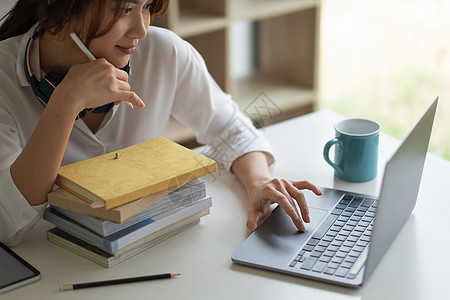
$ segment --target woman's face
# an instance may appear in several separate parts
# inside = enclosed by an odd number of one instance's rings
[[[153,0],[131,0],[124,8],[120,17],[117,21],[105,35],[92,40],[89,46],[90,51],[98,58],[102,57],[106,59],[111,63],[118,68],[124,67],[128,63],[129,59],[140,39],[144,38],[147,33],[147,29],[150,24],[151,19],[150,10]],[[107,6],[104,19],[100,26],[100,30],[104,29],[113,17],[116,5],[121,5],[120,1],[114,0],[109,0]]]

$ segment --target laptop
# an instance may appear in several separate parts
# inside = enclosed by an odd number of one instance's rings
[[[311,223],[306,225],[307,229],[305,233],[298,232],[290,217],[278,206],[265,222],[257,228],[235,252],[232,256],[232,261],[236,263],[350,287],[360,287],[366,282],[405,223],[415,206],[438,99],[436,98],[386,164],[379,197],[326,188],[322,188],[323,196],[319,197],[308,191],[304,193],[310,208]]]

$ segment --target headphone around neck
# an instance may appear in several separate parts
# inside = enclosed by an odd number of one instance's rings
[[[58,85],[63,79],[60,75],[55,72],[51,71],[40,81],[37,78],[31,69],[29,55],[30,57],[30,50],[32,42],[38,38],[39,34],[37,26],[32,36],[29,40],[26,47],[24,61],[24,69],[26,77],[35,95],[40,101],[43,106],[46,107],[53,92]],[[91,109],[85,109],[81,111],[78,115],[76,119],[81,118],[85,116],[87,112],[97,113],[97,114],[109,112],[114,106],[113,101],[104,105]],[[129,74],[130,69],[129,62],[125,67],[121,68]]]

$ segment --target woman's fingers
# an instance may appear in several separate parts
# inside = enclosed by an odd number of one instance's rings
[[[293,181],[292,184],[299,189],[306,189],[310,190],[319,196],[323,194],[321,190],[318,187],[311,183],[307,181]]]
[[[98,77],[96,83],[100,91],[97,94],[101,101],[102,98],[104,103],[113,102],[116,104],[126,101],[137,107],[145,107],[144,102],[135,93],[131,91],[131,87],[128,81],[128,73],[120,69],[114,67],[114,66],[104,59],[99,59],[92,63]]]
[[[265,195],[274,202],[278,203],[289,216],[293,221],[299,231],[305,231],[305,226],[302,220],[295,204],[290,194],[286,188],[291,184],[286,180],[275,179],[271,181],[273,183],[272,187],[271,194]]]
[[[290,195],[295,199],[298,204],[303,219],[305,223],[310,223],[309,210],[305,197],[302,191],[301,191],[296,187],[292,185],[288,185],[287,189]]]
[[[251,210],[250,212],[249,210],[247,221],[247,227],[249,232],[252,233],[257,227],[259,222],[263,216],[263,212],[261,211]]]
[[[135,106],[143,108],[145,105],[144,103],[134,92],[130,91],[121,91],[119,92],[118,92],[116,97],[113,97],[118,100],[114,100],[114,102],[116,105],[124,101],[128,101],[129,102]]]
[[[275,202],[284,210],[293,221],[299,231],[305,231],[305,226],[303,222],[309,223],[310,221],[309,210],[305,196],[301,190],[304,189],[310,190],[317,195],[322,195],[321,190],[307,181],[290,181],[282,179],[272,179],[261,187],[257,200],[253,209],[250,209],[248,217],[247,226],[251,233],[257,226],[258,222],[263,215],[263,211],[268,211],[268,208],[264,207],[261,203],[266,203],[270,206],[270,202]],[[299,212],[296,203],[298,204]]]
[[[300,190],[305,189],[312,191],[317,195],[320,196],[323,194],[322,192],[318,187],[311,183],[307,181],[295,181],[297,182],[292,181],[291,184],[293,185],[289,185],[289,192],[292,196],[297,202],[299,206],[302,216],[303,220],[307,223],[310,223],[310,219],[309,210],[304,193]]]
[[[128,75],[129,77],[128,73],[120,69],[115,68],[116,76],[117,79],[125,82],[128,82]]]

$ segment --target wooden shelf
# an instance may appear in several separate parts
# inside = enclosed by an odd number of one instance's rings
[[[156,25],[168,28],[192,44],[204,58],[209,71],[220,86],[231,95],[245,114],[251,117],[255,124],[263,126],[303,114],[312,111],[315,106],[317,95],[318,43],[320,8],[321,0],[171,0],[168,13],[156,21]],[[234,41],[230,28],[234,23],[243,21],[253,24],[253,36],[250,42],[254,51],[254,72],[243,79],[233,78],[231,69],[233,64],[230,49]],[[172,119],[166,133],[167,137],[181,143],[186,144],[193,140],[192,132]],[[266,108],[266,114],[260,112]],[[260,111],[252,112],[252,108]]]
[[[197,35],[208,33],[219,30],[227,28],[227,20],[223,17],[212,15],[206,15],[197,13],[193,11],[189,11],[180,15],[180,19],[178,24],[174,31],[179,35],[185,38]]]
[[[230,17],[236,20],[245,20],[249,21],[265,19],[287,14],[303,10],[317,7],[321,2],[318,0],[230,0]]]
[[[228,68],[227,39],[227,33],[226,29],[219,30],[198,35],[189,36],[185,38],[188,42],[192,44],[202,56],[205,61],[209,71],[221,88],[225,90],[229,90],[227,78]]]
[[[239,99],[238,103],[241,109],[244,110],[262,94],[264,94],[277,106],[283,110],[288,110],[295,107],[313,104],[315,101],[316,93],[314,89],[306,88],[284,82],[278,82],[268,78],[259,75],[255,75],[238,81],[237,88],[237,96]]]
[[[225,0],[171,0],[169,6],[169,10],[167,14],[155,20],[155,25],[168,28],[184,38],[207,33],[227,28],[228,24],[228,20],[225,11]]]
[[[269,125],[289,118],[295,116],[299,108],[305,108],[306,111],[301,110],[301,114],[310,111],[314,107],[316,96],[316,92],[314,89],[301,87],[297,85],[284,82],[274,81],[273,79],[258,74],[242,79],[237,82],[237,92],[238,104],[242,112],[256,123],[260,125]]]

